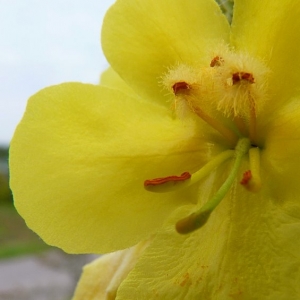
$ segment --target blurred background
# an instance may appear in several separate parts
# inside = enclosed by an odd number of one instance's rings
[[[95,256],[68,255],[43,243],[41,239],[28,229],[13,207],[12,195],[9,189],[8,154],[9,144],[15,129],[24,112],[28,98],[39,90],[47,86],[68,81],[76,81],[92,83],[97,83],[101,72],[108,66],[100,47],[100,29],[105,12],[115,0],[91,0],[87,1],[79,0],[0,0],[0,154],[0,300],[69,300],[83,265]]]

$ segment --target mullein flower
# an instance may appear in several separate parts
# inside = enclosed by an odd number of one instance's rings
[[[118,0],[106,14],[102,32],[102,43],[105,54],[112,67],[103,75],[100,86],[76,83],[68,83],[50,87],[39,92],[30,99],[25,114],[14,135],[10,153],[11,184],[17,209],[29,226],[49,244],[58,246],[71,253],[102,253],[128,248],[153,235],[153,239],[126,278],[118,281],[116,299],[269,299],[299,299],[300,295],[300,203],[299,199],[300,185],[300,110],[299,97],[300,75],[299,69],[300,7],[295,1],[236,0],[231,27],[214,0],[164,0]]]

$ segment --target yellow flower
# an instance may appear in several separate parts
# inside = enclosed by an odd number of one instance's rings
[[[118,289],[117,299],[201,299],[210,300],[245,299],[291,300],[300,298],[300,203],[298,194],[300,190],[300,103],[299,99],[300,71],[300,7],[295,0],[236,0],[231,28],[214,0],[118,0],[107,13],[102,30],[102,46],[112,68],[104,74],[100,86],[75,83],[68,83],[44,89],[30,99],[26,112],[12,139],[10,157],[11,181],[16,207],[29,226],[41,236],[47,243],[58,246],[71,253],[108,252],[129,247],[155,233],[155,238]]]

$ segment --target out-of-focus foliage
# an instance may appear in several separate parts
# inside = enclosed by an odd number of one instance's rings
[[[13,205],[13,199],[11,191],[9,187],[8,153],[8,147],[0,146],[0,246],[0,260],[6,258],[43,251],[50,248],[30,230],[27,227],[24,221],[16,211]]]
[[[6,176],[4,174],[0,174],[0,204],[5,203],[11,202],[12,198],[10,189],[9,188],[8,180]]]
[[[229,22],[231,23],[233,10],[234,0],[216,0],[216,1],[220,6],[223,12],[226,16]]]
[[[13,202],[12,201],[12,195],[9,187],[8,168],[8,148],[4,147],[0,147],[0,204],[9,203]]]

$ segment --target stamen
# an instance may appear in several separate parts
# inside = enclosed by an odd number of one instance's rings
[[[240,132],[245,136],[249,136],[253,143],[257,143],[257,118],[264,104],[268,98],[268,82],[270,71],[265,65],[263,61],[257,60],[247,53],[233,51],[227,47],[227,50],[225,49],[218,53],[224,60],[223,64],[215,70],[216,72],[216,76],[215,95],[214,93],[212,99],[216,104],[217,109],[224,113],[224,115],[234,120],[235,123]],[[214,58],[211,63],[213,65],[216,63]]]
[[[256,131],[256,123],[257,115],[256,100],[254,99],[257,88],[254,84],[256,83],[253,73],[245,72],[238,72],[232,73],[231,78],[227,82],[228,88],[232,87],[232,98],[231,100],[232,106],[226,106],[226,100],[230,104],[230,99],[225,100],[228,95],[222,99],[218,106],[218,110],[219,109],[225,108],[225,113],[229,115],[233,113],[234,120],[237,126],[242,133],[246,133],[244,129],[245,125],[243,125],[244,121],[240,117],[248,115],[249,125],[249,135],[251,140],[255,143]]]
[[[207,107],[208,107],[206,98],[209,98],[214,91],[214,83],[213,79],[214,77],[211,68],[203,68],[201,77],[199,75],[199,71],[196,69],[186,65],[180,65],[172,69],[170,69],[168,73],[163,76],[162,84],[175,96],[175,108],[180,110],[183,106],[178,104],[179,101],[185,104],[184,107],[189,108],[207,123],[215,129],[229,141],[230,146],[232,147],[237,144],[238,137],[231,130],[227,128],[219,121],[211,117],[205,112]],[[218,56],[213,60],[212,64],[215,65],[222,62],[222,58]]]
[[[186,234],[198,229],[204,225],[207,221],[209,217],[212,212],[222,200],[225,196],[231,187],[236,177],[244,156],[248,151],[250,147],[250,139],[244,138],[239,140],[235,150],[235,159],[234,164],[232,168],[228,177],[217,192],[212,199],[205,204],[196,212],[181,220],[176,223],[176,229],[178,233],[182,234]]]
[[[144,184],[145,189],[152,192],[159,192],[157,193],[169,192],[177,190],[190,186],[195,183],[206,177],[216,168],[224,162],[230,158],[234,156],[235,150],[227,150],[218,155],[211,160],[199,170],[193,174],[186,172],[183,173],[179,176],[170,176],[162,178],[157,178],[145,181]]]
[[[250,105],[249,110],[250,108],[249,125],[249,134],[250,138],[254,144],[256,141],[256,121],[257,117],[256,108],[256,104],[253,98],[249,97],[249,101]]]
[[[167,91],[175,95],[177,95],[181,93],[185,94],[187,91],[198,86],[199,82],[198,70],[190,66],[182,64],[178,64],[180,65],[174,66],[175,67],[169,69],[167,73],[163,74],[161,81],[161,83]]]
[[[210,173],[224,162],[234,156],[235,152],[234,150],[226,150],[215,157],[211,160],[199,170],[193,174],[192,175],[192,179],[191,184],[192,184],[201,180],[209,175]]]
[[[168,192],[174,188],[179,184],[181,184],[191,178],[191,174],[189,172],[185,172],[178,176],[170,176],[161,178],[157,178],[148,180],[145,180],[144,185],[145,189],[149,191],[160,192]]]
[[[258,192],[260,189],[262,185],[260,173],[260,151],[258,147],[254,147],[249,150],[249,161],[251,173],[251,179],[246,183],[248,184],[244,185],[249,191],[254,192]]]
[[[231,145],[235,145],[237,142],[238,138],[234,132],[227,128],[219,121],[218,120],[211,117],[207,114],[198,106],[196,106],[192,105],[192,108],[195,113],[203,120],[212,127],[220,133]],[[191,103],[193,103],[193,99],[192,101],[188,101]]]

